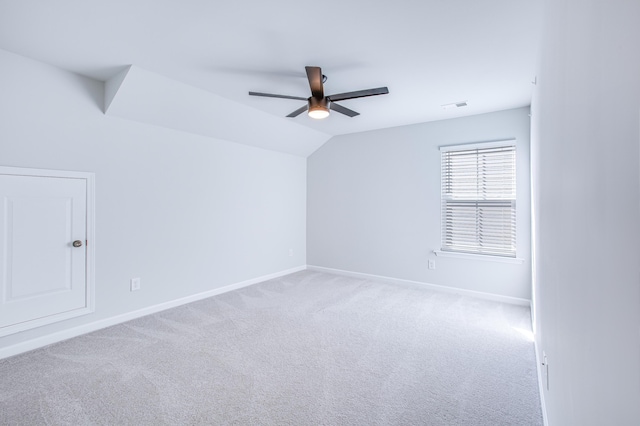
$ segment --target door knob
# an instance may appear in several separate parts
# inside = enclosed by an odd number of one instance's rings
[[[72,243],[73,247],[81,247],[83,244],[81,240],[76,240]]]

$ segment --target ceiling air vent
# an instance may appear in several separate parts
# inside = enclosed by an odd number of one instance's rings
[[[449,109],[463,107],[467,106],[467,102],[465,101],[461,101],[459,102],[458,102],[447,104],[442,105],[442,108],[447,109]]]

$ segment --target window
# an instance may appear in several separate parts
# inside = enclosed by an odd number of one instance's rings
[[[516,257],[516,153],[515,140],[497,143],[441,147],[442,187],[442,251],[509,257]]]

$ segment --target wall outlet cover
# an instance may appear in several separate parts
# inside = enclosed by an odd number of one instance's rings
[[[130,282],[130,290],[132,291],[136,291],[140,290],[141,284],[141,279],[139,278],[132,278]]]

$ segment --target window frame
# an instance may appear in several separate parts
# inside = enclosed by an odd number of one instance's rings
[[[441,154],[440,164],[441,168],[440,199],[440,233],[441,237],[440,250],[434,250],[435,254],[439,256],[495,261],[507,263],[523,263],[522,259],[517,258],[517,178],[517,150],[516,138],[487,142],[445,145],[439,147]],[[443,154],[447,152],[482,150],[496,148],[513,148],[513,174],[511,178],[513,185],[513,197],[499,197],[504,205],[511,204],[511,209],[512,233],[506,235],[513,240],[513,251],[505,254],[482,251],[480,247],[476,250],[457,250],[445,244],[447,228],[446,219],[446,202],[456,200],[446,197],[444,180],[446,163]],[[457,200],[462,201],[472,204],[488,205],[495,201],[495,198],[469,197],[463,197]]]

